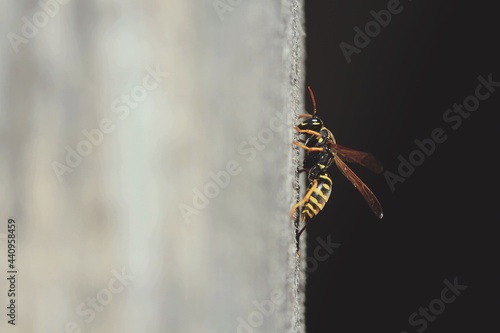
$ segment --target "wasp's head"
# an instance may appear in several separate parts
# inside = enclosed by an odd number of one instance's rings
[[[313,117],[307,119],[297,125],[298,128],[302,130],[312,130],[318,132],[323,128],[323,123],[321,119],[317,117],[313,116]]]

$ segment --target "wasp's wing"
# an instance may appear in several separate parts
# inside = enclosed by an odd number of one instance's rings
[[[357,188],[368,204],[375,215],[379,218],[383,218],[383,213],[382,208],[380,203],[376,197],[373,193],[355,173],[343,162],[341,158],[337,155],[335,158],[335,162],[337,166],[346,178],[350,180],[353,185]]]
[[[352,163],[356,163],[361,165],[376,173],[380,173],[384,170],[381,164],[372,154],[359,151],[336,144],[332,143],[329,143],[330,147],[337,152],[337,156],[344,161]]]

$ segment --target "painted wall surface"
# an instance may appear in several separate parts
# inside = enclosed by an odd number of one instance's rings
[[[288,211],[298,196],[295,175],[298,152],[292,145],[294,119],[304,105],[302,1],[139,1],[71,1],[53,0],[11,2],[1,1],[0,33],[0,332],[303,332],[304,277],[300,275],[295,249],[294,228]]]

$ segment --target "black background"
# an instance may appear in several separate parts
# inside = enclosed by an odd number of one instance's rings
[[[378,221],[359,194],[334,166],[330,169],[334,187],[329,202],[308,228],[308,274],[306,294],[306,332],[419,332],[466,332],[499,331],[497,317],[500,309],[498,243],[499,233],[495,231],[500,221],[498,212],[497,171],[498,116],[500,103],[500,87],[454,131],[442,118],[445,111],[475,92],[479,74],[500,83],[500,33],[498,13],[493,2],[460,2],[456,1],[402,0],[402,12],[392,16],[390,23],[347,63],[339,45],[344,42],[354,45],[355,25],[364,30],[366,23],[374,20],[369,11],[387,9],[388,1],[305,1],[307,84],[312,86],[318,106],[318,113],[341,145],[372,153],[382,162],[386,171],[398,174],[399,156],[406,158],[418,148],[413,141],[430,138],[434,128],[442,128],[448,138],[445,142],[436,144],[435,151],[392,191],[384,175],[376,175],[358,165],[349,165],[379,198],[384,210],[384,218]],[[468,288],[425,327],[408,323],[410,315],[441,296],[445,278],[452,282],[455,278]],[[315,259],[314,250],[319,246],[318,238],[342,244],[322,262]],[[312,111],[309,95],[306,95],[307,109]]]

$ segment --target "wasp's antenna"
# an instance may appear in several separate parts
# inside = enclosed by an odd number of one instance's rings
[[[316,114],[317,110],[315,98],[312,90],[310,86],[308,86],[308,90],[311,96],[312,104],[313,102],[313,112],[312,116],[314,116]]]

